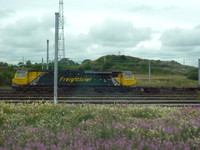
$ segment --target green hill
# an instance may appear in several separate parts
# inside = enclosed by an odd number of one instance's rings
[[[142,59],[135,57],[120,55],[122,56],[112,55],[106,55],[108,56],[103,56],[99,58],[96,60],[92,61],[88,59],[83,61],[81,65],[78,68],[81,70],[94,70],[103,71],[122,70],[129,70],[136,74],[148,74],[149,68],[149,60],[145,59]],[[175,61],[166,61],[154,60],[150,60],[151,62],[151,73],[154,74],[162,75],[169,74],[173,75],[176,74],[184,74],[194,69],[196,67],[189,66],[185,66],[185,67],[179,63]]]

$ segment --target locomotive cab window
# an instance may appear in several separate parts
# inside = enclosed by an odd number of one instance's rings
[[[125,74],[125,79],[132,79],[132,75],[130,74]]]
[[[17,75],[18,78],[25,78],[25,72],[18,72]]]

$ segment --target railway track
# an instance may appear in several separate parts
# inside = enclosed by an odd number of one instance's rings
[[[144,94],[132,92],[126,93],[105,93],[81,92],[83,93],[77,92],[67,92],[69,93],[64,93],[58,94],[58,103],[80,104],[84,103],[99,104],[127,104],[148,105],[170,106],[200,106],[200,99],[198,95],[198,93],[181,93],[177,94],[171,93],[173,94],[152,93],[154,94],[148,93],[149,94],[143,93]],[[32,92],[34,91],[26,92],[21,92],[15,91],[11,89],[0,89],[0,101],[8,103],[29,103],[38,102],[43,103],[48,102],[52,103],[54,98],[53,97],[53,93],[51,92]]]

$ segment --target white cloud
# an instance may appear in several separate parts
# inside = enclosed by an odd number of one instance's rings
[[[200,13],[199,6],[199,2],[195,0],[172,0],[165,1],[155,0],[142,0],[138,1],[134,0],[108,0],[84,0],[70,0],[64,1],[65,28],[66,36],[66,56],[78,61],[88,58],[93,59],[106,54],[118,54],[120,50],[122,54],[147,58],[174,59],[185,58],[196,61],[199,51],[199,26],[200,22],[198,18]],[[54,31],[54,13],[58,11],[59,0],[54,0],[50,1],[46,0],[41,1],[37,0],[32,1],[22,0],[8,0],[1,2],[0,17],[0,61],[6,60],[11,63],[15,60],[21,59],[23,55],[28,59],[41,60],[41,57],[45,57],[46,40],[50,38],[51,56],[53,59]],[[191,64],[195,64],[194,63],[187,61]]]

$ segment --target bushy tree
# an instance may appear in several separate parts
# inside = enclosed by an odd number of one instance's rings
[[[20,67],[24,67],[24,63],[23,62],[19,62],[18,65]]]
[[[0,66],[7,66],[9,65],[5,62],[0,62]]]
[[[190,71],[187,73],[187,75],[188,79],[197,80],[198,80],[198,69],[194,69]]]
[[[103,70],[110,70],[113,65],[114,64],[110,62],[106,62],[103,66]]]
[[[12,67],[9,66],[8,68],[0,71],[0,86],[11,86],[12,80],[14,77],[15,71],[13,67],[11,66]]]
[[[27,61],[25,66],[27,67],[25,68],[31,68],[32,66],[31,61],[29,60]]]

